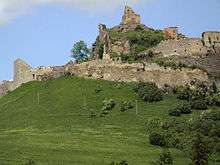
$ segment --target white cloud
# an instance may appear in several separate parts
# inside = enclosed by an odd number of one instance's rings
[[[117,7],[125,4],[129,4],[131,5],[136,4],[145,0],[0,0],[0,24],[4,24],[20,15],[26,14],[26,13],[30,12],[32,8],[41,5],[48,5],[53,4],[64,5],[75,8],[84,9],[93,12],[99,11],[103,11],[116,8]]]

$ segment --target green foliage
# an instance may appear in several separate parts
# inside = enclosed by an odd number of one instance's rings
[[[102,113],[104,114],[108,114],[115,106],[115,101],[112,99],[107,99],[109,100],[104,100],[103,102]]]
[[[28,160],[28,162],[24,165],[35,165],[35,162],[32,160]]]
[[[124,160],[118,163],[119,162],[112,162],[108,165],[128,165],[127,161]]]
[[[71,55],[77,62],[81,62],[87,60],[90,54],[90,50],[89,49],[84,41],[81,41],[77,42],[74,44],[72,49],[71,52],[72,55]]]
[[[220,121],[220,112],[216,110],[210,110],[202,112],[200,116],[202,118],[200,119],[207,120]]]
[[[163,40],[164,40],[164,35],[162,31],[156,30],[146,30],[140,25],[138,25],[135,29],[124,33],[120,32],[116,32],[111,30],[109,30],[110,38],[113,43],[119,40],[125,39],[130,41],[129,42],[131,47],[131,52],[132,53],[124,55],[126,54],[121,55],[122,59],[122,61],[128,61],[132,62],[136,61],[143,60],[143,58],[141,54],[139,57],[139,53],[153,47],[157,45]]]
[[[146,126],[149,133],[149,140],[151,144],[166,147],[174,148],[182,150],[190,155],[194,142],[193,140],[196,134],[200,134],[205,137],[206,146],[206,150],[210,153],[208,154],[215,153],[219,153],[219,146],[217,145],[220,141],[219,136],[220,138],[220,111],[214,110],[211,111],[206,111],[202,112],[200,116],[196,117],[194,117],[188,121],[184,121],[180,118],[170,118],[166,119],[158,118],[150,118],[148,121]]]
[[[150,118],[149,118],[146,124],[146,127],[148,132],[152,131],[157,128],[161,126],[162,122],[161,118],[159,117],[152,117]]]
[[[165,96],[162,102],[150,103],[138,98],[131,89],[131,86],[125,83],[120,83],[120,89],[118,83],[106,81],[85,79],[77,77],[63,77],[61,78],[44,82],[31,82],[23,85],[14,91],[0,99],[0,123],[1,127],[0,148],[5,152],[1,155],[0,164],[25,164],[28,158],[34,157],[35,164],[42,164],[53,165],[59,163],[67,165],[78,164],[76,165],[92,164],[101,165],[110,163],[113,160],[125,160],[129,163],[140,165],[145,164],[149,164],[156,159],[160,152],[159,148],[150,144],[146,138],[149,134],[145,128],[145,122],[152,118],[160,118],[158,122],[158,126],[151,129],[163,129],[166,146],[185,150],[191,147],[191,142],[195,133],[200,127],[195,128],[189,125],[189,119],[194,126],[198,121],[193,119],[200,115],[201,111],[196,112],[191,115],[184,115],[179,118],[164,120],[169,117],[166,110],[182,102],[174,96]],[[121,103],[125,100],[138,100],[138,116],[133,110],[126,113],[120,113],[120,106],[115,106],[111,113],[104,118],[100,117],[102,106],[102,101],[108,98],[113,98],[116,103]],[[182,151],[171,150],[175,159],[174,164],[183,165],[189,164],[190,160]],[[218,128],[215,121],[214,125],[211,129],[208,137],[215,139],[215,147],[218,143],[214,129]],[[214,156],[209,160],[210,165],[217,165],[214,161],[218,155]],[[81,109],[86,95],[87,111]],[[40,94],[40,104],[37,104],[37,99],[36,97],[38,90]],[[94,94],[97,88],[103,89],[100,93]],[[215,107],[217,112],[219,112],[219,107]],[[216,147],[215,152],[219,149]],[[14,122],[8,122],[9,120]]]
[[[192,113],[191,106],[189,103],[182,103],[184,104],[180,104],[179,107],[178,107],[181,112],[181,114],[188,114]]]
[[[104,44],[102,42],[98,41],[96,44],[97,50],[98,50],[99,58],[102,59],[103,58],[104,48]]]
[[[188,103],[183,103],[176,106],[176,107],[169,110],[169,115],[172,116],[180,116],[182,114],[190,114],[192,112],[191,109],[191,105]]]
[[[207,103],[203,100],[193,100],[191,103],[192,108],[196,110],[207,110],[208,108],[208,107]]]
[[[186,100],[189,101],[191,99],[192,95],[192,90],[189,86],[185,86],[185,87],[182,86],[178,88],[177,91],[177,98],[182,100]]]
[[[95,94],[97,94],[101,92],[103,90],[99,87],[98,86],[95,90]]]
[[[181,110],[178,108],[174,108],[169,110],[169,115],[172,116],[180,116],[181,114]]]
[[[205,110],[207,109],[209,105],[215,105],[219,106],[220,104],[220,93],[216,89],[215,85],[207,85],[207,84],[203,82],[202,82],[197,81],[193,82],[189,85],[184,86],[180,87],[177,88],[177,98],[182,100],[186,100],[191,102],[192,108],[199,110]]]
[[[163,149],[162,153],[160,154],[160,158],[158,162],[156,163],[159,165],[172,165],[173,163],[173,158],[170,151],[167,149]]]
[[[154,145],[158,145],[158,146],[162,147],[166,146],[166,141],[164,132],[158,129],[159,130],[155,130],[149,133],[149,140],[150,144]]]
[[[207,143],[202,136],[203,135],[197,134],[196,138],[193,140],[193,144],[192,149],[191,159],[194,165],[208,165],[208,160],[210,152],[208,148],[209,148]]]
[[[155,83],[139,83],[135,86],[137,87],[134,87],[134,91],[137,92],[137,93],[139,96],[140,97],[147,102],[155,102],[163,100],[163,94],[161,89],[159,89]]]
[[[123,113],[124,112],[128,110],[133,108],[133,106],[131,102],[129,101],[124,101],[121,106],[120,109]]]

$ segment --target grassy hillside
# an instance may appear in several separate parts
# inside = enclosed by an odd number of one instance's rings
[[[161,151],[160,147],[156,147],[149,144],[148,137],[145,128],[145,123],[150,117],[157,116],[168,116],[167,112],[169,108],[175,105],[180,101],[173,97],[167,97],[165,100],[158,103],[146,103],[139,99],[128,85],[104,81],[90,80],[85,80],[81,78],[69,77],[46,82],[31,82],[23,85],[15,91],[0,99],[0,165],[18,165],[25,164],[29,159],[34,160],[37,165],[79,165],[83,164],[88,165],[106,165],[113,161],[117,161],[126,160],[131,165],[146,165],[157,159]],[[111,98],[116,101],[116,106],[110,114],[100,118],[103,100]],[[172,149],[172,153],[175,158],[174,164],[183,165],[189,164],[190,160],[183,155],[185,154]],[[124,101],[131,101],[135,106],[136,99],[138,112],[136,115],[136,107],[126,112],[121,112],[119,106]],[[189,119],[191,115],[181,117]],[[213,165],[218,163],[210,162]],[[92,112],[95,116],[91,117]],[[193,115],[197,115],[194,111]]]

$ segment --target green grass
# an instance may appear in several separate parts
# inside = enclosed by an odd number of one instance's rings
[[[47,82],[31,82],[23,85],[13,92],[0,99],[0,165],[21,165],[26,163],[29,159],[34,160],[37,165],[106,165],[113,161],[126,160],[131,165],[147,165],[158,158],[161,151],[160,147],[157,147],[149,144],[148,137],[145,128],[146,121],[151,117],[158,116],[162,116],[167,117],[167,110],[180,102],[174,97],[167,97],[165,100],[158,103],[145,103],[136,96],[129,85],[116,83],[105,81],[89,80],[73,77],[69,77]],[[116,102],[116,106],[110,114],[104,117],[100,117],[103,100],[113,98]],[[173,149],[172,153],[175,158],[174,164],[183,165],[189,164],[190,160],[184,156],[184,154]],[[138,112],[137,116],[135,108],[125,112],[120,111],[120,104],[124,101],[130,101],[135,104],[137,99]],[[95,113],[96,117],[90,117],[91,112]],[[97,94],[94,89],[102,89]],[[182,118],[190,118],[191,114]],[[39,105],[38,102],[38,92],[39,94]],[[211,162],[213,165],[218,163]]]

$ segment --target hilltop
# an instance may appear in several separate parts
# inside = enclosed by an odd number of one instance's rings
[[[58,77],[69,74],[96,79],[100,79],[121,82],[129,82],[133,81],[152,82],[156,83],[158,86],[163,87],[164,85],[175,86],[185,85],[196,79],[202,81],[210,82],[219,81],[220,73],[220,32],[212,31],[203,33],[200,38],[194,38],[188,37],[180,33],[178,27],[173,26],[162,29],[155,29],[144,25],[141,21],[141,16],[134,11],[131,7],[125,5],[125,8],[121,23],[115,27],[108,28],[103,24],[99,24],[99,34],[95,42],[92,47],[92,51],[90,59],[83,63],[78,63],[78,64],[71,62],[61,66],[54,66],[33,68],[21,59],[17,59],[14,63],[14,70],[13,81],[4,81],[0,86],[0,96],[7,94],[7,92],[12,91],[24,83],[31,81],[40,81]]]
[[[153,117],[168,117],[168,110],[174,106],[181,102],[173,96],[166,97],[163,101],[156,103],[147,103],[143,101],[136,95],[128,84],[96,80],[87,80],[82,78],[70,77],[64,77],[55,80],[44,82],[30,82],[21,86],[13,92],[0,99],[0,123],[1,127],[0,134],[0,164],[11,165],[16,164],[23,164],[29,160],[33,160],[38,165],[78,164],[94,164],[99,165],[108,164],[113,161],[118,161],[125,160],[132,165],[150,164],[157,159],[161,151],[160,148],[149,144],[147,131],[145,125],[148,120]],[[109,115],[102,117],[100,116],[103,100],[112,98],[116,101],[116,106]],[[191,161],[181,152],[176,150],[171,150],[174,157],[174,164],[185,165]],[[131,101],[134,105],[137,99],[137,112],[135,107],[125,112],[120,112],[120,106],[123,101]],[[191,115],[185,115],[177,120],[186,120],[201,113],[196,111]],[[218,164],[210,161],[211,165]]]
[[[174,164],[183,165],[190,163],[191,151],[196,136],[200,133],[207,146],[207,151],[213,154],[207,159],[210,165],[219,165],[219,126],[220,94],[215,82],[219,82],[220,64],[220,32],[204,32],[201,38],[191,38],[179,33],[178,27],[167,27],[161,30],[151,28],[141,23],[141,16],[135,13],[132,8],[126,5],[121,24],[108,29],[104,24],[99,24],[99,34],[92,48],[91,58],[81,63],[69,62],[65,65],[33,68],[22,59],[17,59],[14,63],[14,71],[13,80],[0,82],[0,110],[0,164],[8,165],[27,164],[47,165],[74,164],[114,165],[123,160],[131,165],[151,164],[159,159],[162,147],[169,148],[174,159]]]

